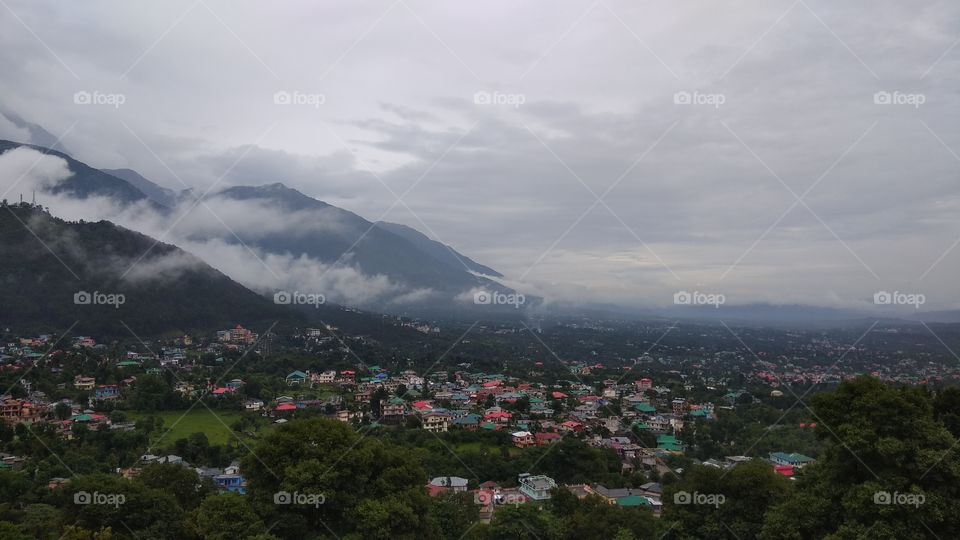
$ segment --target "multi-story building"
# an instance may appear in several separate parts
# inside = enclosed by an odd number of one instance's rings
[[[444,432],[448,431],[451,416],[447,412],[432,411],[422,415],[422,421],[423,429],[433,432]]]
[[[0,417],[8,424],[12,425],[20,423],[33,423],[40,420],[47,411],[47,407],[44,405],[23,400],[17,399],[5,399],[0,406]]]
[[[512,433],[512,444],[518,448],[526,448],[537,445],[534,435],[528,431],[520,431]]]
[[[394,420],[400,420],[406,415],[406,404],[402,398],[394,397],[383,404],[382,419],[387,421]]]
[[[519,481],[521,493],[530,499],[536,501],[541,501],[551,499],[550,491],[558,486],[552,478],[542,475],[532,476],[527,473],[520,475]]]

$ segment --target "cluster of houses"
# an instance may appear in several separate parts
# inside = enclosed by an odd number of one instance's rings
[[[624,473],[638,467],[663,473],[669,470],[663,461],[669,456],[683,454],[685,448],[678,438],[690,421],[715,419],[715,405],[710,402],[692,402],[647,378],[624,381],[609,379],[593,386],[577,381],[559,381],[552,387],[499,374],[439,371],[426,378],[409,369],[395,374],[378,366],[363,366],[362,370],[291,371],[283,380],[291,395],[281,395],[268,402],[244,395],[244,380],[236,379],[216,384],[177,381],[174,390],[186,396],[206,395],[216,399],[242,395],[244,409],[284,422],[299,411],[315,409],[346,423],[403,424],[436,433],[457,429],[506,432],[517,449],[551,446],[566,437],[578,437],[597,447],[611,450],[620,457]],[[89,392],[89,409],[65,399],[51,403],[42,392],[31,392],[28,380],[20,384],[29,392],[27,397],[0,396],[0,417],[8,424],[55,421],[64,437],[71,438],[73,425],[83,424],[92,429],[134,429],[131,423],[116,424],[97,412],[98,405],[121,399],[136,382],[134,374],[113,384],[99,384],[95,378],[78,374],[72,382],[74,389]],[[523,476],[515,488],[501,488],[493,484],[480,486],[474,491],[485,513],[498,505],[545,500],[557,483],[545,476]],[[659,485],[649,484],[638,489],[616,490],[597,485],[563,486],[582,497],[592,493],[621,506],[648,505],[659,511]],[[166,368],[190,369],[184,350],[178,347],[162,348],[160,354],[129,352],[115,364],[121,369],[153,364],[146,372],[161,373]],[[0,348],[0,368],[23,365],[9,360],[28,361],[44,356],[33,351],[50,341],[50,336],[39,336]],[[248,346],[256,342],[258,335],[239,326],[218,332],[216,342],[206,345],[206,352]],[[813,459],[798,454],[774,453],[767,458],[778,474],[791,477]],[[210,477],[221,489],[243,493],[244,483],[238,469],[198,470],[198,475]],[[430,493],[467,490],[467,482],[455,476],[432,480],[428,486]],[[602,365],[570,364],[571,373],[589,376]],[[739,456],[707,461],[705,465],[725,467],[737,466]],[[157,461],[187,465],[175,456],[144,456],[142,463]],[[744,400],[745,391],[733,391],[722,397],[729,407]],[[656,440],[655,446],[640,445],[637,432],[650,433]],[[102,347],[89,338],[74,339],[73,347]],[[70,409],[68,413],[51,414],[61,403]],[[186,335],[179,343],[189,347],[193,341]],[[121,474],[135,475],[139,467],[132,467]]]
[[[456,493],[472,492],[474,503],[479,506],[480,522],[489,523],[497,509],[512,505],[529,504],[541,505],[552,497],[552,491],[558,488],[567,490],[582,499],[590,495],[596,495],[609,504],[621,507],[649,507],[657,517],[662,513],[662,485],[652,481],[635,488],[608,488],[600,484],[581,484],[559,485],[549,476],[524,473],[518,477],[516,486],[503,487],[496,482],[490,481],[479,484],[475,489],[469,489],[469,480],[456,476],[432,478],[425,487],[429,495],[434,496],[447,492]]]

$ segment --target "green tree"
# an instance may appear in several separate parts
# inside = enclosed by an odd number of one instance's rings
[[[825,449],[816,464],[807,467],[797,486],[798,494],[772,509],[766,519],[762,533],[763,538],[861,537],[882,538],[922,538],[930,536],[951,537],[960,529],[960,456],[952,450],[957,440],[935,416],[933,401],[928,393],[918,388],[895,388],[872,378],[863,377],[842,383],[835,391],[814,395],[813,410],[818,421],[817,436],[824,441]]]
[[[173,495],[182,509],[189,510],[195,509],[210,491],[210,486],[199,481],[195,471],[179,465],[154,463],[145,466],[137,477],[136,481],[150,488],[156,489]]]
[[[770,465],[760,460],[754,460],[726,470],[705,466],[695,466],[688,469],[683,479],[667,487],[664,492],[665,520],[669,523],[666,538],[755,538],[763,527],[765,513],[768,508],[787,499],[791,488],[788,480],[774,473]]]
[[[430,502],[423,487],[427,479],[415,456],[407,450],[371,437],[361,437],[346,424],[324,418],[305,418],[291,421],[270,432],[259,441],[251,454],[243,459],[243,469],[248,480],[248,496],[257,508],[282,521],[277,532],[283,537],[292,534],[291,528],[305,527],[310,530],[330,530],[341,536],[363,530],[364,534],[400,536],[420,534],[430,529],[427,516]]]
[[[196,534],[205,540],[230,540],[266,533],[266,528],[263,522],[248,503],[243,496],[232,493],[209,495],[192,514],[190,519],[192,527]]]

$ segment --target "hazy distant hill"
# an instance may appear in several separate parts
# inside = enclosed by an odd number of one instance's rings
[[[297,212],[308,213],[316,217],[316,221],[326,225],[321,228],[313,228],[307,225],[292,232],[246,238],[240,234],[243,241],[269,252],[280,253],[306,254],[326,263],[341,262],[355,265],[368,275],[383,274],[399,282],[415,287],[426,287],[447,293],[448,302],[455,295],[477,286],[503,291],[508,289],[490,280],[473,275],[468,269],[493,276],[500,274],[407,227],[382,222],[375,224],[353,213],[312,198],[282,184],[276,183],[270,185],[232,187],[212,196],[245,201],[259,201],[282,212]]]
[[[451,247],[431,239],[418,231],[405,225],[380,221],[376,223],[377,227],[382,228],[409,241],[421,251],[454,268],[462,267],[484,275],[496,277],[503,277],[503,275],[490,267],[480,264],[457,252]]]
[[[173,190],[158,185],[144,177],[134,170],[128,169],[101,169],[106,173],[126,181],[139,190],[150,199],[157,203],[170,207],[174,206],[177,202],[178,197],[178,193]]]

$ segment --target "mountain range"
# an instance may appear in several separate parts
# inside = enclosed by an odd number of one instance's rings
[[[164,234],[155,235],[175,244],[182,240],[186,249],[246,286],[262,294],[286,287],[316,291],[315,278],[337,269],[347,269],[358,274],[353,292],[368,281],[384,288],[384,293],[360,295],[361,301],[352,301],[350,291],[328,290],[318,291],[341,303],[379,311],[408,314],[449,313],[473,310],[472,293],[478,290],[494,291],[507,294],[515,292],[495,280],[503,275],[408,226],[381,221],[372,222],[354,213],[313,198],[280,183],[255,186],[233,186],[198,197],[190,190],[176,191],[156,184],[132,169],[99,169],[75,159],[65,152],[36,145],[0,140],[0,154],[16,148],[29,148],[64,160],[71,174],[46,188],[47,194],[79,201],[95,198],[108,200],[118,208],[127,209],[140,205],[177,227],[171,239]],[[241,264],[232,266],[204,253],[204,246],[217,241],[235,249],[248,259],[245,264],[256,265],[273,256],[298,263],[308,261],[318,266],[291,276],[281,275],[273,288],[254,278],[247,279]],[[194,208],[199,202],[208,208],[241,204],[240,216],[223,218],[217,217],[224,227],[187,229],[180,223],[185,211],[205,212]],[[481,306],[487,313],[516,311],[507,306]],[[125,227],[147,233],[128,218]],[[257,227],[257,219],[274,224],[269,227]],[[94,215],[89,219],[114,219],[109,215]],[[324,287],[337,287],[328,280],[322,282]],[[259,218],[247,217],[257,211]],[[275,275],[283,272],[268,268]]]

